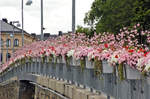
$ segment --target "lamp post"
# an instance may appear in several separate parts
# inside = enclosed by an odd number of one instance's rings
[[[72,0],[72,33],[75,33],[75,0]],[[41,0],[41,39],[42,41],[44,36],[43,35],[43,28],[44,30],[43,23],[43,0]],[[28,0],[26,4],[27,5],[31,5],[32,4],[32,0]]]
[[[41,39],[42,41],[44,36],[43,35],[43,28],[44,30],[43,23],[43,0],[41,0]],[[27,5],[31,5],[32,4],[32,0],[28,0],[26,4]]]
[[[75,21],[76,17],[74,16],[76,16],[75,13],[75,0],[72,0],[72,33],[75,33]]]
[[[30,6],[32,4],[32,0],[28,0],[26,3],[26,5]]]
[[[22,13],[21,11],[22,19],[22,46],[24,46],[24,7],[23,3],[24,5],[24,0],[22,0],[22,5],[21,3],[22,7]]]
[[[2,40],[1,42],[2,38],[1,36],[2,26],[1,27],[2,23],[0,20],[0,66],[2,62],[1,59],[2,61],[1,57],[2,59]]]
[[[41,39],[42,41],[44,36],[43,35],[43,28],[44,30],[43,25],[43,0],[41,0]]]
[[[16,23],[18,28],[19,27],[20,27],[19,21],[12,21],[13,27],[13,34],[9,34],[11,35],[9,36],[13,38],[13,46],[12,50],[14,54],[14,40],[15,32],[14,34],[15,30],[14,32],[15,26]],[[7,52],[7,54],[8,54],[8,53]]]
[[[21,5],[21,10],[22,22],[22,46],[24,46],[24,0],[22,0]],[[30,5],[32,2],[33,1],[29,0],[28,1],[26,4],[26,5]]]

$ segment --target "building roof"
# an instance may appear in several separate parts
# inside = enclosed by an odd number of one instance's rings
[[[0,20],[0,33],[12,33],[13,31],[13,27],[14,29],[14,33],[17,34],[15,33],[22,34],[22,31],[23,30],[15,26],[11,23],[9,23],[6,21]],[[28,33],[24,30],[23,31],[24,31],[24,35],[27,35],[33,38],[35,38],[35,37]]]
[[[2,20],[0,20],[0,32],[8,33],[12,33],[14,27],[15,34],[16,33],[21,33],[22,29],[20,29],[17,27],[13,25]],[[26,31],[23,32],[28,33]]]
[[[42,39],[46,40],[50,38],[55,38],[59,36],[57,35],[52,35],[49,33],[44,33],[44,38]],[[41,35],[36,35],[36,37],[40,40],[41,39]]]

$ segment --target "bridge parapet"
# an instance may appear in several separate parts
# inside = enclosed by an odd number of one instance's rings
[[[38,61],[33,61],[31,62],[27,62],[24,64],[18,65],[15,67],[9,69],[2,74],[1,73],[0,81],[2,82],[6,81],[6,80],[16,76],[21,80],[29,80],[34,82],[38,82],[44,86],[48,85],[52,89],[56,91],[60,90],[61,92],[59,93],[64,93],[63,87],[61,85],[65,84],[66,82],[78,86],[83,86],[83,88],[90,88],[91,90],[95,90],[99,92],[102,92],[108,95],[108,99],[110,95],[111,96],[114,97],[117,99],[148,99],[150,96],[149,94],[150,90],[149,78],[145,79],[131,79],[133,80],[126,79],[122,81],[120,81],[118,77],[113,73],[104,73],[99,76],[95,75],[95,73],[94,68],[84,68],[84,70],[81,70],[80,66],[69,64],[71,65],[66,66],[66,64],[62,62],[63,63],[59,63],[44,61],[46,62]],[[28,74],[37,75],[42,75],[45,77],[41,78],[36,78],[27,76]],[[65,82],[61,82],[57,84],[56,81],[59,81],[57,80],[63,81],[67,81]],[[49,79],[47,78],[51,78],[51,80],[49,83]],[[24,74],[27,74],[25,77]],[[64,94],[68,94],[67,92]],[[70,93],[69,96],[71,96]],[[60,86],[58,87],[55,86]],[[68,89],[71,90],[73,89]]]

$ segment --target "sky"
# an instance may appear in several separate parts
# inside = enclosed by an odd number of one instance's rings
[[[58,31],[66,32],[71,31],[72,17],[72,0],[43,0],[44,12],[44,29],[45,27],[44,33],[58,34]],[[33,2],[31,6],[26,6],[25,4],[27,1],[28,0],[24,0],[24,24],[24,28],[27,32],[32,33],[40,34],[41,19],[40,15],[40,1],[42,0],[32,0]],[[7,20],[10,21],[17,21],[19,20],[21,24],[21,0],[0,0],[0,19],[5,18],[9,19]],[[85,13],[89,11],[92,3],[95,0],[76,0],[76,26],[79,25],[85,26],[83,20],[85,16]]]

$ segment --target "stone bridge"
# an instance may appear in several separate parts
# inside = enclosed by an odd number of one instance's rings
[[[136,80],[130,80],[126,79],[122,81],[118,80],[118,78],[112,73],[103,73],[103,74],[99,76],[95,75],[94,69],[84,68],[86,69],[82,70],[81,71],[80,66],[67,65],[63,63],[44,62],[35,61],[31,61],[33,62],[27,62],[21,65],[17,64],[14,66],[4,71],[0,76],[0,99],[149,99],[150,95],[150,89],[149,78]]]

